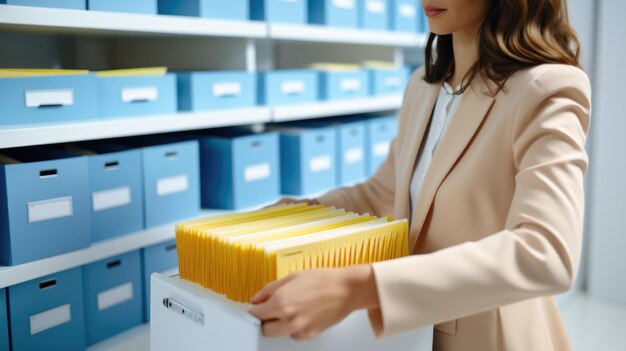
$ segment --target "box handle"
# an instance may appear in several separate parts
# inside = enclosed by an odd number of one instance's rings
[[[315,139],[316,142],[321,143],[325,141],[325,136],[323,135],[318,135]]]
[[[105,170],[114,170],[119,168],[119,161],[108,161],[110,162],[106,162],[104,166]]]
[[[232,97],[236,96],[241,95],[242,91],[242,86],[240,82],[235,81],[231,82],[225,82],[217,83],[212,86],[212,92],[215,97],[223,98],[228,97]]]
[[[165,152],[164,156],[166,160],[175,160],[178,156],[178,152],[175,151]]]
[[[116,259],[111,261],[106,264],[107,268],[108,269],[112,269],[118,267],[122,265],[122,261],[120,259]]]
[[[251,147],[254,148],[260,148],[262,145],[263,144],[262,141],[256,140],[258,141],[254,141],[251,143]]]
[[[382,132],[386,132],[387,130],[387,126],[383,124],[384,125],[380,125],[378,128],[378,130]]]
[[[51,279],[39,283],[39,289],[42,290],[55,287],[57,284],[57,280],[55,279]]]
[[[46,170],[42,170],[39,172],[40,178],[47,178],[56,177],[58,176],[58,172],[57,169],[48,169]]]
[[[171,244],[170,244],[165,247],[165,251],[169,252],[170,251],[176,250],[177,246],[177,244],[175,243]]]
[[[50,89],[48,90],[29,90],[25,91],[25,106],[31,108],[53,108],[57,107],[70,106],[74,104],[74,98],[73,89]]]
[[[134,87],[130,88],[123,88],[121,92],[121,100],[125,103],[142,103],[154,101],[158,100],[158,89],[155,87]]]
[[[358,136],[359,134],[359,132],[357,128],[352,128],[350,131],[350,135],[353,136]]]

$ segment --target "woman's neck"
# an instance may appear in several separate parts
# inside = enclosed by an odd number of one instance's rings
[[[455,66],[455,70],[448,82],[455,89],[462,81],[466,74],[474,63],[475,63],[478,57],[478,48],[477,37],[479,26],[474,27],[476,28],[467,29],[462,31],[455,32],[452,34],[453,42],[453,50]]]

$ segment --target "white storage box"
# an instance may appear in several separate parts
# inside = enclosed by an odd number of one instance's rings
[[[370,326],[365,309],[354,312],[340,323],[325,331],[314,339],[305,341],[294,341],[290,337],[272,338],[264,338],[261,334],[261,322],[247,312],[248,305],[233,302],[198,285],[175,277],[169,277],[155,272],[151,278],[151,326],[150,339],[151,351],[189,350],[270,351],[356,350],[361,351],[421,351],[432,350],[433,327],[419,329],[392,337],[376,340]]]

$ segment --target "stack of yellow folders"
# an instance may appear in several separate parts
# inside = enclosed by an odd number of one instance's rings
[[[335,267],[369,263],[408,255],[408,226],[406,220],[395,220],[391,217],[379,218],[366,214],[362,215],[322,205],[308,205],[302,204],[279,205],[254,211],[198,219],[178,224],[176,230],[180,277],[195,282],[235,301],[246,302],[267,283],[283,277],[294,271],[316,268]]]

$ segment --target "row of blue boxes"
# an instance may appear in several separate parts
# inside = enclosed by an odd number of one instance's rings
[[[395,116],[362,119],[356,117],[339,124],[326,122],[272,126],[278,131],[256,134],[237,127],[190,134],[159,136],[65,145],[52,148],[33,147],[24,149],[2,150],[0,162],[0,264],[16,265],[88,247],[92,243],[198,215],[201,206],[207,208],[242,209],[276,200],[280,194],[303,195],[319,192],[341,185],[362,180],[372,173],[385,158],[391,140],[395,134]]]
[[[343,71],[283,70],[254,73],[235,71],[212,71],[157,75],[101,77],[94,74],[80,74],[9,78],[0,78],[0,125],[11,125],[105,118],[170,114],[178,111],[196,111],[250,107],[261,105],[277,105],[301,103],[312,103],[323,100],[336,100],[402,94],[410,72],[408,68],[395,69],[363,69]]]
[[[0,0],[0,3],[19,5],[55,7],[101,11],[110,11],[135,13],[177,15],[236,20],[264,20],[269,22],[303,24],[314,24],[331,26],[407,32],[427,32],[427,23],[419,0],[262,0],[135,0],[131,1],[119,0]]]
[[[154,272],[166,273],[175,271],[178,265],[176,243],[172,241],[123,254],[79,267],[8,287],[6,291],[0,288],[0,351],[9,351],[8,327],[10,323],[11,346],[13,351],[48,350],[84,350],[86,346],[94,344],[149,320],[149,301],[150,275]]]
[[[165,143],[161,140],[128,140],[126,145],[92,143],[83,148],[69,147],[65,149],[36,147],[2,150],[0,160],[0,263],[4,265],[16,265],[88,247],[91,243],[197,215],[200,210],[199,186],[198,145],[196,141]]]

